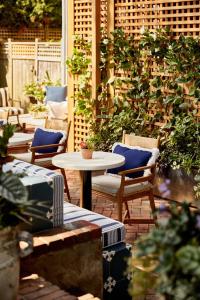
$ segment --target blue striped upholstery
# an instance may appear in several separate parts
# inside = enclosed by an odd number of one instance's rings
[[[85,220],[95,224],[101,227],[102,229],[102,246],[103,248],[123,242],[125,239],[125,229],[124,224],[110,218],[108,218],[100,214],[87,210],[66,202],[65,204],[64,202],[64,224],[75,221],[80,220]]]
[[[62,175],[54,171],[28,163],[15,159],[15,160],[5,165],[4,168],[5,171],[10,170],[15,173],[19,173],[23,172],[27,174],[29,176],[37,176],[41,177],[45,179],[51,183],[52,181],[53,185],[53,226],[56,227],[62,225],[63,225],[63,212],[64,190],[64,186],[63,179]]]

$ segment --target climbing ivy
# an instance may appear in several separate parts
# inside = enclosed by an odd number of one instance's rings
[[[176,40],[169,28],[159,29],[153,32],[144,29],[139,40],[135,40],[133,36],[128,36],[119,27],[108,37],[103,31],[100,45],[101,55],[100,67],[101,73],[101,83],[98,89],[98,99],[91,100],[91,86],[89,82],[91,75],[89,58],[91,53],[84,49],[84,41],[80,39],[74,50],[73,56],[68,61],[69,71],[75,75],[79,75],[78,91],[75,95],[77,112],[81,113],[87,117],[93,131],[97,138],[99,148],[106,150],[110,149],[114,141],[121,139],[123,130],[145,136],[161,136],[161,163],[164,167],[170,165],[175,168],[184,167],[189,171],[193,166],[199,168],[200,164],[199,150],[199,120],[197,116],[200,97],[200,43],[198,38],[181,36]],[[98,107],[97,122],[95,123],[91,118],[95,103]],[[161,129],[157,124],[164,124]]]

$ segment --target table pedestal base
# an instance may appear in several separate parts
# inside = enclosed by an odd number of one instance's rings
[[[80,203],[80,207],[85,208],[89,210],[92,210],[92,200],[91,183],[91,171],[80,171],[81,186]]]

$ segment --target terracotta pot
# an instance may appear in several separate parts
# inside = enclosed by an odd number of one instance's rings
[[[17,234],[16,230],[10,227],[8,227],[1,230],[0,231],[0,299],[4,299],[11,300],[17,299],[18,288],[19,282],[19,265],[20,267],[19,258],[19,252],[17,238]]]
[[[22,232],[19,234],[17,229],[12,227],[7,227],[0,230],[0,299],[13,300],[17,300],[19,282],[20,260],[19,258],[27,255],[32,252],[32,238],[30,234],[26,232]],[[28,243],[28,247],[20,251],[19,246],[19,242],[20,240]]]
[[[92,159],[92,157],[93,151],[89,149],[81,149],[82,158],[87,159]]]

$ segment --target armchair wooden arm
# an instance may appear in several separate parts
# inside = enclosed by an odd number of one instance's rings
[[[118,174],[122,176],[125,175],[138,172],[143,171],[149,169],[153,170],[156,166],[154,163],[153,165],[140,167],[126,170],[124,171],[119,172]]]
[[[146,182],[148,181],[149,182],[153,184],[155,175],[156,166],[154,163],[153,165],[141,167],[136,168],[123,171],[122,171],[117,174],[121,176],[121,189],[123,189],[125,185],[126,186],[139,183]],[[146,169],[150,169],[152,173],[146,176],[142,176],[135,178],[131,179],[129,178],[127,179],[126,177],[127,175],[141,171],[148,170]]]
[[[53,147],[63,146],[64,147],[64,144],[48,144],[50,145],[35,146],[30,148],[30,150],[32,153],[32,163],[37,159],[50,158],[54,156],[64,152],[64,149],[60,151],[53,152],[47,153],[37,153],[37,151],[43,149],[47,149]]]
[[[65,146],[64,142],[63,144],[51,144],[47,145],[35,146],[31,147],[33,146],[30,147],[30,151],[35,152],[37,152],[37,150],[46,149],[53,147],[57,147],[62,146],[64,147]]]

